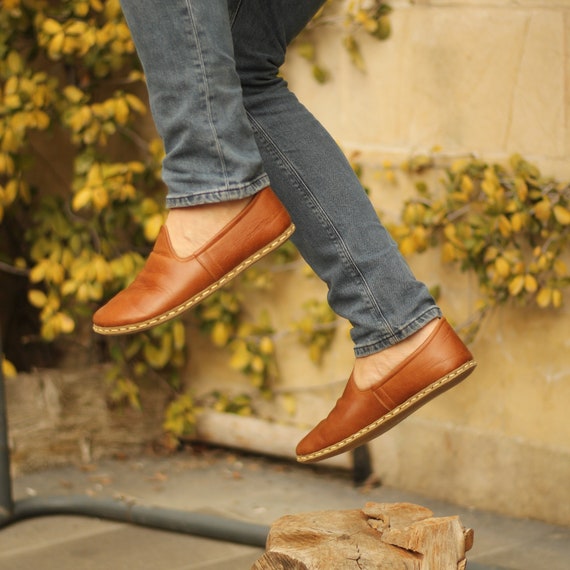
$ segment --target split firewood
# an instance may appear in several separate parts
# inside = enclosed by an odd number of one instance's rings
[[[430,510],[421,506],[405,503],[368,503],[362,510],[326,511],[283,516],[272,525],[268,538],[266,553],[253,565],[252,570],[464,570],[466,566],[465,552],[471,548],[473,543],[473,531],[463,528],[457,516],[435,518]]]

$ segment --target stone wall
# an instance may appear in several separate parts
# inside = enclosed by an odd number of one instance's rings
[[[410,188],[404,177],[393,185],[376,175],[385,159],[397,164],[414,154],[428,152],[437,145],[441,156],[451,158],[471,153],[499,163],[516,151],[537,164],[545,173],[566,180],[570,177],[570,50],[570,1],[449,0],[409,2],[393,1],[393,35],[386,43],[361,38],[367,73],[362,73],[352,65],[335,31],[323,35],[317,50],[331,74],[331,80],[323,86],[312,80],[309,65],[292,50],[285,74],[293,90],[334,135],[348,155],[357,151],[374,204],[389,216],[397,212]],[[554,312],[521,308],[498,309],[489,317],[472,348],[480,366],[466,383],[428,405],[411,418],[372,444],[374,468],[386,484],[477,507],[569,525],[570,519],[570,425],[567,408],[570,397],[570,308]],[[288,336],[278,345],[282,382],[277,391],[294,393],[297,405],[293,421],[308,427],[326,415],[351,370],[352,357],[348,334],[342,334],[318,371]],[[413,271],[429,284],[443,284],[442,306],[451,322],[461,322],[469,313],[477,296],[476,283],[441,264],[437,253],[412,258]],[[289,276],[275,297],[261,300],[283,324],[291,321],[291,306],[298,307],[303,296],[325,295],[318,283],[300,287],[294,276]],[[210,389],[212,381],[234,390],[238,381],[217,358],[193,360],[190,373],[191,381]]]
[[[443,156],[451,157],[472,153],[499,163],[516,151],[537,164],[545,173],[567,181],[570,175],[570,2],[551,0],[418,0],[414,2],[393,1],[393,35],[385,44],[363,39],[362,44],[367,73],[356,70],[331,32],[319,49],[331,63],[331,82],[322,87],[308,80],[307,64],[292,55],[287,75],[294,91],[331,131],[348,154],[358,150],[366,171],[375,172],[386,158],[396,163],[438,145]],[[521,308],[498,309],[488,320],[472,348],[480,364],[474,375],[462,386],[440,398],[372,445],[375,467],[386,483],[469,505],[568,524],[570,520],[570,489],[565,483],[570,475],[570,424],[567,407],[570,397],[570,307],[555,312]],[[476,296],[475,283],[441,266],[437,257],[414,258],[411,263],[418,276],[430,283],[443,283],[444,295],[440,302],[451,320],[462,320]],[[408,190],[402,181],[395,187],[372,175],[367,180],[376,206],[389,213],[397,210]]]
[[[309,65],[292,50],[285,72],[293,90],[334,135],[348,155],[357,151],[374,204],[389,216],[397,212],[411,188],[403,176],[395,185],[376,175],[384,161],[398,162],[439,145],[441,157],[453,157],[472,152],[488,160],[501,161],[517,151],[540,166],[544,172],[562,179],[570,179],[570,2],[559,0],[419,0],[412,2],[393,0],[393,36],[386,42],[361,39],[367,73],[353,67],[335,31],[322,34],[318,48],[332,79],[323,86],[312,80]],[[570,525],[570,424],[567,408],[570,401],[570,308],[554,312],[521,308],[497,309],[486,322],[472,349],[480,365],[467,382],[433,402],[371,445],[374,467],[385,484],[476,507]],[[8,386],[15,461],[21,468],[33,468],[69,454],[90,461],[106,451],[140,450],[140,443],[159,436],[163,396],[153,395],[145,416],[129,412],[122,416],[110,416],[105,405],[100,371],[92,371],[87,381],[60,374],[43,376]],[[352,352],[346,328],[342,329],[321,367],[316,368],[291,335],[281,335],[277,348],[281,377],[276,406],[266,406],[262,416],[309,428],[326,415],[351,372]],[[429,284],[443,284],[442,307],[452,322],[460,322],[470,311],[477,296],[476,283],[441,264],[437,252],[412,259],[413,271]],[[237,392],[249,389],[246,382],[228,367],[227,359],[194,333],[189,340],[190,362],[186,378],[196,392],[217,388]],[[259,295],[254,309],[267,308],[278,327],[286,328],[304,298],[325,297],[324,285],[303,278],[301,269],[279,275],[279,288]],[[70,399],[75,402],[66,420],[59,408]],[[39,433],[33,421],[39,414],[47,431]],[[46,438],[51,439],[51,454],[46,452]],[[74,385],[86,381],[89,391]],[[37,440],[37,449],[26,447]],[[292,412],[290,394],[296,401]]]

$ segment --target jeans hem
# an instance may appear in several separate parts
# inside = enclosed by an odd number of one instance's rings
[[[269,177],[265,173],[254,180],[244,183],[229,185],[223,188],[216,188],[198,192],[194,191],[186,195],[178,195],[174,196],[169,192],[166,197],[166,207],[170,209],[173,208],[179,208],[242,199],[252,196],[270,185]]]
[[[419,317],[412,322],[401,328],[394,331],[390,337],[381,339],[369,344],[355,346],[354,351],[356,358],[363,357],[379,352],[396,344],[407,338],[422,328],[434,319],[443,317],[441,310],[437,307],[433,307],[425,312]]]

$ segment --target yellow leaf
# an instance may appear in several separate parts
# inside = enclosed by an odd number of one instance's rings
[[[294,395],[290,394],[283,394],[281,398],[281,402],[283,407],[290,416],[292,416],[296,413],[297,407],[297,401]]]
[[[79,132],[83,129],[93,121],[93,114],[91,108],[86,105],[77,110],[71,117],[69,120],[69,124],[74,132]]]
[[[51,262],[46,268],[46,279],[51,282],[55,284],[60,284],[64,281],[65,271],[61,264],[56,262]]]
[[[121,201],[125,201],[131,199],[135,199],[137,195],[137,193],[135,187],[131,184],[124,184],[121,188],[119,192],[119,198]]]
[[[539,202],[534,206],[534,211],[536,218],[542,221],[547,221],[550,217],[552,209],[551,205],[549,200],[545,198]]]
[[[73,85],[67,85],[63,91],[64,95],[69,102],[76,104],[80,102],[83,98],[85,96],[84,92],[77,87]]]
[[[481,184],[481,189],[485,194],[491,198],[496,194],[499,188],[499,184],[496,180],[486,179]]]
[[[95,269],[96,279],[98,283],[104,283],[112,278],[112,273],[110,267],[108,263],[102,256],[98,255],[92,262]]]
[[[5,377],[13,377],[17,376],[17,371],[15,367],[11,362],[4,358],[2,360],[2,371]]]
[[[498,224],[499,230],[502,236],[505,237],[509,237],[510,234],[512,229],[511,224],[509,220],[505,215],[501,215],[498,220]]]
[[[6,185],[4,190],[3,201],[4,205],[8,206],[13,203],[16,198],[18,193],[19,183],[16,179],[11,179]]]
[[[109,197],[107,189],[103,185],[98,187],[94,188],[92,196],[93,204],[97,211],[102,211],[109,203]]]
[[[144,115],[146,113],[147,109],[143,102],[139,98],[132,94],[125,94],[126,101],[131,109],[139,113]]]
[[[147,342],[144,347],[143,351],[145,359],[150,366],[156,369],[164,368],[169,361],[172,354],[171,346],[168,342],[163,342],[160,348],[154,346],[149,342]]]
[[[484,259],[485,262],[489,262],[495,260],[498,254],[499,254],[499,250],[494,246],[489,246],[486,250],[485,252]]]
[[[18,74],[22,72],[24,66],[23,61],[18,52],[14,51],[10,51],[6,59],[6,63],[9,71],[12,74]]]
[[[0,174],[12,175],[14,172],[14,162],[12,158],[9,154],[4,153],[0,153]]]
[[[128,122],[129,114],[129,107],[125,99],[119,98],[115,100],[115,117],[117,121],[120,125],[124,125]]]
[[[461,178],[460,188],[462,192],[468,195],[472,192],[474,187],[472,179],[467,175],[464,174]]]
[[[244,370],[250,363],[253,355],[249,352],[245,343],[240,343],[232,356],[230,360],[230,366],[235,370]]]
[[[508,287],[509,293],[513,297],[518,295],[522,291],[525,281],[524,275],[518,275],[513,278],[510,282]]]
[[[42,26],[42,30],[49,35],[55,35],[62,31],[61,24],[52,18],[48,18],[44,20]]]
[[[103,184],[103,170],[102,172],[101,164],[96,162],[91,166],[87,175],[87,183],[91,186],[98,186]]]
[[[514,232],[519,232],[524,227],[526,220],[526,215],[520,212],[515,212],[517,213],[514,213],[511,219],[511,225]]]
[[[527,292],[532,293],[536,291],[538,287],[538,284],[536,279],[533,275],[527,274],[524,279],[524,287]]]
[[[516,177],[515,182],[515,187],[518,197],[521,202],[525,201],[528,195],[528,187],[524,179],[520,177]]]
[[[71,22],[66,28],[66,33],[79,36],[84,34],[86,30],[87,26],[85,22],[77,20]]]
[[[150,243],[155,241],[162,226],[164,221],[162,214],[154,214],[145,221],[144,226],[144,236]]]
[[[37,283],[41,281],[45,278],[47,265],[45,261],[42,261],[32,268],[30,272],[29,278],[32,283]]]
[[[18,109],[22,106],[22,101],[20,97],[17,93],[13,93],[13,94],[6,95],[3,102],[5,106],[9,109],[13,110]]]
[[[254,372],[260,373],[264,371],[265,369],[265,364],[263,360],[260,356],[256,355],[254,357],[251,362],[251,366]]]
[[[7,80],[4,86],[4,96],[18,94],[19,90],[19,80],[17,76],[13,75]]]
[[[97,282],[88,285],[89,297],[91,300],[98,301],[102,299],[103,295],[103,288],[101,283]]]
[[[220,321],[215,323],[210,335],[211,339],[215,346],[222,347],[226,345],[230,337],[231,331],[231,327],[227,324]]]
[[[500,257],[495,260],[495,267],[497,274],[501,276],[502,277],[507,277],[510,273],[510,264],[502,257]]]
[[[79,17],[86,17],[89,12],[89,2],[87,1],[83,1],[81,2],[75,2],[73,8],[74,13]]]
[[[542,308],[546,308],[550,305],[552,298],[552,289],[547,287],[543,287],[538,293],[536,299],[537,305]]]
[[[63,32],[60,32],[53,36],[49,42],[48,47],[48,54],[52,59],[56,60],[61,57],[63,48],[65,43],[65,36]]]
[[[71,280],[67,280],[62,284],[60,292],[63,297],[66,296],[72,295],[76,292],[78,285],[79,284],[75,281]]]
[[[552,292],[552,303],[555,308],[559,308],[562,304],[563,299],[562,294],[562,292],[558,289],[554,289]]]
[[[184,326],[181,321],[177,321],[173,323],[172,328],[174,348],[177,350],[181,350],[185,345],[185,330]]]
[[[323,350],[322,352],[322,347],[317,343],[312,343],[309,347],[309,357],[313,363],[320,363],[322,356]]]
[[[75,194],[72,200],[72,210],[77,211],[88,205],[92,199],[92,190],[88,187],[84,187]]]
[[[90,300],[90,295],[89,288],[87,283],[81,283],[77,289],[76,296],[77,301],[81,303],[84,303]]]
[[[60,313],[60,326],[61,332],[68,334],[72,332],[75,328],[75,323],[73,319],[64,313]]]
[[[265,355],[269,355],[273,354],[274,350],[274,345],[273,341],[270,337],[266,336],[265,336],[261,339],[259,347],[261,352],[261,353]]]
[[[444,263],[448,263],[456,260],[458,256],[457,255],[457,250],[451,243],[447,242],[442,245],[442,259]]]
[[[559,259],[557,259],[554,263],[554,270],[556,274],[556,275],[561,277],[566,275],[568,271],[565,262]]]
[[[47,302],[47,296],[43,291],[35,289],[31,289],[28,293],[28,299],[31,305],[37,308],[41,308],[45,306]]]
[[[565,226],[570,224],[570,210],[559,204],[556,204],[553,209],[554,215],[556,219],[560,224]]]
[[[462,158],[458,159],[455,159],[450,168],[451,172],[455,174],[459,174],[465,170],[469,165],[469,160]]]
[[[36,128],[41,130],[45,130],[50,124],[50,118],[48,114],[43,111],[39,110],[35,110],[33,114],[34,123]]]
[[[415,241],[412,236],[406,236],[400,243],[399,249],[403,256],[409,256],[416,252],[417,248],[416,247]]]

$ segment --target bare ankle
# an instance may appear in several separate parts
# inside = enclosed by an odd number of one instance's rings
[[[419,330],[399,343],[376,353],[356,359],[353,375],[356,385],[362,390],[369,389],[385,377],[402,362],[423,344],[432,333],[437,325],[438,319],[434,319]]]
[[[168,230],[172,246],[176,254],[181,257],[188,257],[201,247],[243,209],[252,199],[248,197],[244,199],[172,209],[169,213],[165,224]]]

